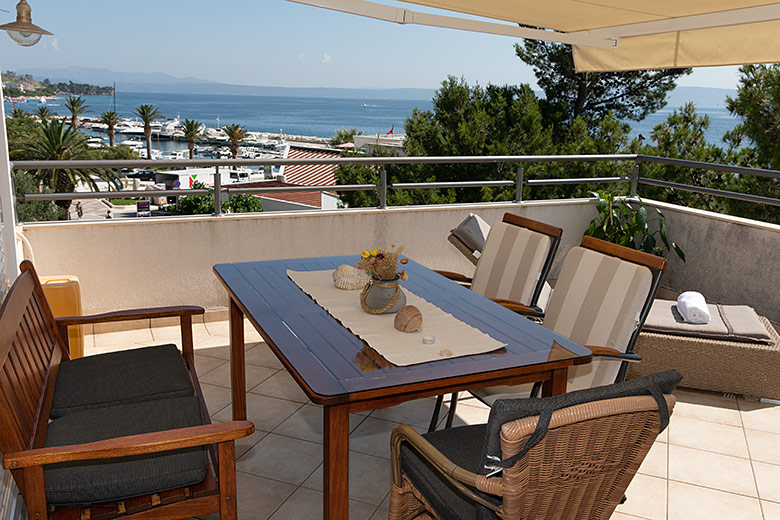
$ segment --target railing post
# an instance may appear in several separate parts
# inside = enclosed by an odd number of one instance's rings
[[[380,169],[380,209],[387,209],[387,175],[385,166],[381,164]]]
[[[639,162],[637,161],[634,165],[632,171],[630,190],[630,195],[633,197],[637,196],[637,192],[639,173]]]
[[[522,202],[522,193],[524,181],[524,166],[521,162],[517,170],[516,191],[516,195],[515,202],[517,203]]]
[[[213,196],[214,194],[214,204],[215,216],[223,216],[222,205],[221,180],[221,175],[219,170],[219,166],[215,166],[214,189]]]

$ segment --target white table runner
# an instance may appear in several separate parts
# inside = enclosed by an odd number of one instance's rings
[[[492,351],[507,346],[488,335],[461,321],[406,289],[407,305],[414,305],[421,311],[423,318],[422,332],[406,333],[394,329],[395,314],[371,315],[362,310],[359,299],[360,291],[340,290],[333,285],[332,270],[316,271],[297,271],[287,270],[287,275],[294,282],[320,306],[347,328],[393,364],[403,366],[434,361],[452,357],[468,356]],[[422,343],[425,336],[433,336],[436,341],[430,345]]]

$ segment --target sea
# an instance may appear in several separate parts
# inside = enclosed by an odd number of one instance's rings
[[[364,99],[301,97],[122,92],[118,91],[115,96],[83,96],[90,112],[84,115],[98,117],[102,112],[115,109],[120,116],[134,118],[133,109],[141,104],[151,104],[157,107],[165,118],[196,119],[213,128],[234,123],[245,126],[247,130],[305,136],[331,137],[341,128],[354,128],[367,134],[404,133],[405,122],[415,109],[423,111],[433,109],[432,100]],[[722,145],[722,136],[739,122],[722,107],[697,107],[697,113],[710,117],[710,127],[705,138],[712,144]],[[676,107],[669,106],[638,122],[630,121],[632,138],[643,134],[647,139],[656,125],[664,122]],[[41,104],[37,99],[14,105],[6,99],[6,115],[16,106],[34,113]],[[68,114],[62,98],[48,100],[46,104],[52,112],[62,115]],[[161,149],[184,148],[181,144],[171,143]]]

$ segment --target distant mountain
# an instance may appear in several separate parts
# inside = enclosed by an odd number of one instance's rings
[[[729,89],[702,87],[694,87],[678,86],[669,96],[667,108],[677,108],[688,102],[693,102],[697,108],[724,108],[726,105],[726,97],[729,96],[735,97],[737,93],[737,89]]]
[[[251,86],[219,83],[191,77],[180,78],[163,73],[127,73],[95,68],[71,67],[63,69],[32,68],[16,71],[17,73],[30,74],[39,79],[48,78],[52,81],[74,81],[102,85],[111,85],[116,81],[117,91],[134,92],[240,95],[342,98],[389,99],[409,99],[416,100],[433,98],[434,89],[403,88],[393,89],[363,89],[343,88]]]
[[[81,82],[106,86],[111,86],[113,82],[117,82],[117,89],[122,84],[126,83],[130,84],[139,83],[161,85],[190,84],[219,84],[217,83],[192,77],[180,78],[163,73],[135,73],[117,72],[106,69],[73,66],[66,68],[58,69],[36,68],[25,69],[16,72],[32,75],[38,79],[48,78],[51,82],[68,81]]]
[[[436,89],[407,88],[381,89],[306,87],[285,87],[255,86],[227,84],[190,77],[181,78],[158,72],[146,73],[117,72],[106,69],[78,67],[73,67],[59,69],[33,68],[15,71],[21,74],[30,74],[40,81],[46,78],[53,82],[70,81],[110,87],[115,81],[118,91],[168,93],[305,97],[424,100],[431,100]],[[667,107],[676,108],[688,102],[694,102],[699,108],[724,108],[726,95],[735,95],[737,90],[731,89],[680,86],[676,88],[669,96]],[[543,92],[536,92],[537,96],[543,97]]]

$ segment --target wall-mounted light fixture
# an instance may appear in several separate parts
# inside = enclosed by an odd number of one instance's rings
[[[16,7],[17,13],[17,17],[16,21],[8,24],[0,25],[0,30],[4,30],[8,32],[9,37],[17,44],[23,46],[32,46],[39,42],[43,35],[51,35],[53,34],[33,24],[31,18],[31,8],[26,0],[20,0]]]

